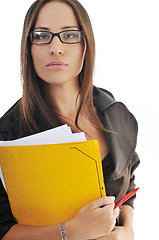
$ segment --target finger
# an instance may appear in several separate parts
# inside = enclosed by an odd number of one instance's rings
[[[90,207],[94,209],[94,208],[105,207],[103,206],[114,204],[115,198],[114,196],[109,196],[111,197],[103,197],[93,201],[89,204],[90,206]]]
[[[113,214],[115,219],[119,216],[119,207],[117,207],[117,208],[113,210]]]

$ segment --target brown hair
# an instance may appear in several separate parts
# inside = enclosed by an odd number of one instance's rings
[[[98,117],[94,110],[93,103],[93,76],[95,56],[95,45],[94,36],[91,23],[88,15],[86,11],[82,5],[76,0],[37,0],[32,4],[27,13],[25,19],[24,23],[22,39],[21,48],[21,72],[22,74],[23,88],[22,107],[25,120],[28,126],[32,132],[38,131],[40,130],[38,124],[41,115],[50,125],[50,127],[57,127],[60,123],[56,110],[51,108],[45,99],[43,95],[42,86],[42,80],[38,76],[35,71],[31,54],[31,43],[28,38],[29,32],[33,30],[40,10],[46,3],[51,2],[65,2],[71,6],[77,18],[78,23],[81,30],[85,33],[86,45],[87,46],[86,50],[85,59],[82,71],[79,75],[80,87],[80,97],[81,101],[80,106],[78,110],[75,123],[77,128],[79,129],[78,122],[78,118],[81,110],[85,105],[87,110],[89,109],[89,118],[96,127],[104,129],[98,118]],[[37,119],[37,111],[41,114]]]

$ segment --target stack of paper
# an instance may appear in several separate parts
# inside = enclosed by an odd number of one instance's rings
[[[56,224],[74,217],[80,208],[92,201],[106,195],[105,190],[99,146],[99,144],[97,140],[86,141],[84,133],[72,133],[70,128],[66,125],[13,141],[0,141],[0,163],[3,177],[2,179],[5,184],[11,207],[13,214],[19,223],[23,224],[43,226],[44,225]]]
[[[63,125],[59,127],[58,127],[45,131],[35,134],[22,138],[16,140],[8,141],[0,141],[0,146],[14,146],[35,145],[52,144],[56,144],[74,142],[78,142],[87,141],[83,132],[77,133],[72,133],[71,129],[67,125]]]

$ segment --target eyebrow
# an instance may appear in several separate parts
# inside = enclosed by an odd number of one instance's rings
[[[74,25],[75,26],[65,26],[61,28],[61,30],[73,28],[77,28],[78,30],[78,27]],[[50,28],[46,27],[38,27],[34,28],[34,30],[39,29],[46,30],[50,30]]]

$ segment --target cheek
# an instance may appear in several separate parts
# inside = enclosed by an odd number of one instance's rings
[[[37,73],[38,73],[40,69],[43,64],[43,62],[45,58],[44,59],[43,49],[36,46],[34,44],[31,49],[31,52],[34,66]]]
[[[74,55],[73,59],[75,60],[76,57],[76,61],[73,62],[76,63],[76,67],[79,69],[79,73],[80,73],[83,67],[84,59],[84,51],[83,46],[80,46],[79,48],[74,51]]]
[[[34,46],[33,44],[31,48],[31,53],[33,61],[34,62],[36,62],[37,56],[37,52],[35,47]]]

